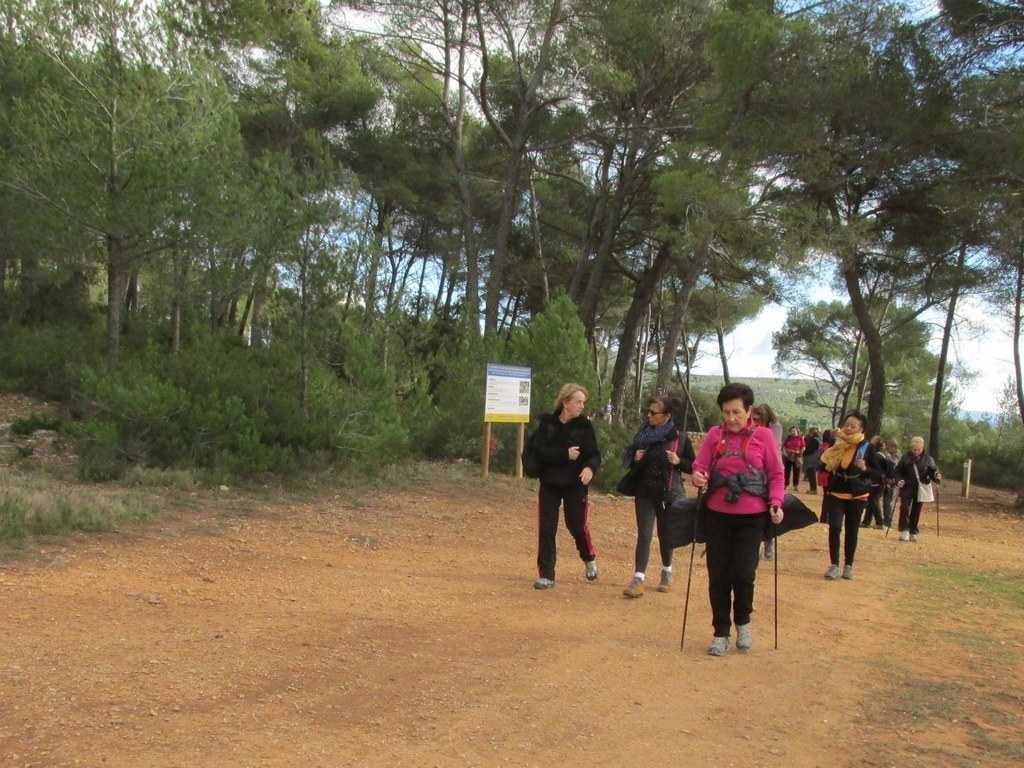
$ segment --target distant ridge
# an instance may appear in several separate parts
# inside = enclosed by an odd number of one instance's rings
[[[746,383],[754,390],[755,402],[767,402],[776,412],[785,427],[798,424],[801,420],[805,420],[807,426],[828,427],[829,412],[798,403],[797,399],[813,388],[813,381],[809,379],[766,377],[733,377],[733,381]],[[691,386],[696,390],[714,399],[723,384],[721,375],[692,375]],[[959,413],[961,419],[988,423],[994,425],[998,422],[999,413],[989,411],[963,410]]]

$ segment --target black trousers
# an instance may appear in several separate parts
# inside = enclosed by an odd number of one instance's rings
[[[538,492],[538,549],[537,564],[539,577],[555,580],[556,552],[556,537],[559,519],[559,507],[563,507],[566,527],[573,537],[581,559],[585,562],[594,561],[596,554],[588,524],[589,506],[588,486],[580,484],[564,488],[541,483]]]
[[[882,508],[882,501],[883,485],[871,485],[866,507],[863,514],[862,525],[867,526],[873,522],[877,525],[884,525],[884,520]]]
[[[720,637],[730,635],[731,624],[742,625],[749,623],[753,609],[754,585],[759,558],[759,549],[764,536],[767,512],[754,514],[727,514],[708,509],[702,521],[706,527],[706,557],[709,582],[708,587],[714,635]]]
[[[908,531],[912,534],[919,534],[919,523],[924,503],[916,499],[916,495],[913,496],[900,493],[900,498],[899,519],[898,526],[900,532]]]
[[[792,485],[795,489],[799,485],[801,470],[801,464],[800,460],[783,459],[784,474],[785,486]]]
[[[858,540],[860,521],[867,504],[867,498],[841,499],[827,494],[824,500],[824,509],[829,527],[829,548],[831,564],[839,565],[840,538],[845,524],[845,536],[843,540],[844,564],[853,566]]]

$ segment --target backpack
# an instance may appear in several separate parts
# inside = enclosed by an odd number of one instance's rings
[[[526,438],[521,456],[521,461],[524,475],[529,478],[536,479],[540,477],[542,470],[542,465],[536,454],[535,447],[535,440],[537,433],[541,428],[539,425],[538,428],[529,434]]]

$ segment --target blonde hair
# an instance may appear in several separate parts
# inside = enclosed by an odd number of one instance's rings
[[[561,388],[554,404],[556,410],[560,408],[574,395],[578,392],[582,392],[587,400],[589,400],[589,393],[583,386],[573,383],[567,383]]]
[[[925,444],[924,438],[919,436],[915,436],[910,439],[909,444],[910,448],[919,447],[924,448]]]

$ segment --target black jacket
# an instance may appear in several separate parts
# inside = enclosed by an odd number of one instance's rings
[[[601,459],[595,431],[589,419],[583,415],[577,417],[564,424],[559,419],[560,410],[553,413],[542,415],[535,439],[534,446],[535,453],[542,466],[540,481],[545,484],[563,488],[575,485],[582,485],[579,476],[584,467],[589,466],[595,474],[600,467]],[[580,457],[574,461],[568,459],[568,449],[573,446],[580,446]]]
[[[884,475],[884,459],[875,447],[868,442],[863,456],[866,466],[866,470],[862,471],[853,466],[857,456],[856,452],[848,468],[840,466],[828,473],[827,493],[839,493],[850,494],[855,497],[869,495],[872,484],[880,484]]]
[[[635,495],[662,500],[667,489],[681,488],[681,473],[691,473],[695,452],[688,436],[674,428],[660,441],[647,447],[638,469],[639,475]],[[676,450],[681,460],[678,465],[673,465],[668,462],[666,452],[677,438],[680,442]],[[630,466],[636,465],[635,460]]]
[[[895,481],[904,481],[904,485],[900,490],[900,495],[916,498],[919,483],[917,479],[920,475],[921,482],[925,484],[940,482],[934,477],[938,471],[933,458],[925,452],[915,459],[914,454],[908,451],[900,460],[896,466],[894,473]]]

